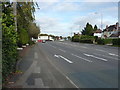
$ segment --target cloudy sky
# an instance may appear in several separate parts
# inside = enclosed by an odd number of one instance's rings
[[[36,8],[35,16],[37,24],[41,27],[41,33],[45,33],[50,34],[61,36],[67,36],[71,35],[71,31],[72,33],[76,32],[80,32],[85,26],[87,22],[88,22],[94,26],[96,24],[100,29],[101,27],[101,16],[103,17],[102,21],[103,27],[104,29],[106,25],[110,25],[115,24],[118,20],[118,2],[95,2],[95,0],[85,0],[81,2],[76,0],[72,1],[68,0],[50,0],[52,1],[44,0],[39,0],[38,4],[40,8],[39,10],[37,9]],[[100,1],[104,1],[106,0],[102,0]]]

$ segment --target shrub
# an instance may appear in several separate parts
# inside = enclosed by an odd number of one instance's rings
[[[93,43],[93,42],[95,39],[95,37],[93,36],[82,35],[80,39],[80,42],[83,43]]]
[[[29,42],[29,38],[28,33],[25,29],[22,28],[19,35],[19,42],[20,46],[22,43],[24,45],[28,43]]]
[[[99,38],[98,40],[97,38],[97,44],[104,45],[104,39]]]
[[[3,76],[2,81],[4,82],[6,78],[11,72],[15,71],[16,63],[18,54],[17,50],[17,46],[18,36],[16,30],[15,32],[14,19],[14,15],[11,13],[13,13],[11,9],[10,4],[9,2],[3,2],[2,5],[3,6],[2,9],[2,78]]]
[[[72,41],[75,42],[79,42],[80,38],[80,36],[76,35],[72,37]]]
[[[93,41],[94,40],[80,40],[81,43],[91,43],[92,45]]]
[[[110,44],[112,44],[112,39],[103,39],[99,38],[98,40],[97,38],[97,43],[101,45]]]
[[[114,40],[112,41],[113,45],[120,45],[120,38],[116,39],[112,39]]]

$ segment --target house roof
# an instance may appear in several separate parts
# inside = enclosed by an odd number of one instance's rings
[[[102,30],[98,29],[93,33],[102,33]]]
[[[103,32],[108,30],[109,31],[114,31],[112,30],[117,29],[116,25],[110,25],[110,26],[103,30]]]
[[[120,35],[120,31],[117,31],[113,33],[110,37],[119,37]]]

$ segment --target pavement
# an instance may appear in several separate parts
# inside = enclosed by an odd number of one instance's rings
[[[49,42],[49,41],[45,43],[38,43],[33,47],[27,53],[18,64],[18,69],[22,71],[23,73],[17,81],[12,85],[13,87],[30,88],[118,88],[118,48],[104,45],[86,44],[70,42],[69,41],[63,42],[53,41],[55,42]]]

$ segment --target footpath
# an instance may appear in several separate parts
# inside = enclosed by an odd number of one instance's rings
[[[12,76],[10,77],[8,85],[5,87],[10,88],[75,88],[75,86],[63,75],[52,65],[49,59],[49,58],[45,52],[43,52],[43,50],[38,44],[38,43],[36,44],[32,46],[27,46],[27,47],[23,49],[25,50],[20,51],[20,59],[17,64],[17,65],[16,69],[17,67],[16,73]]]

